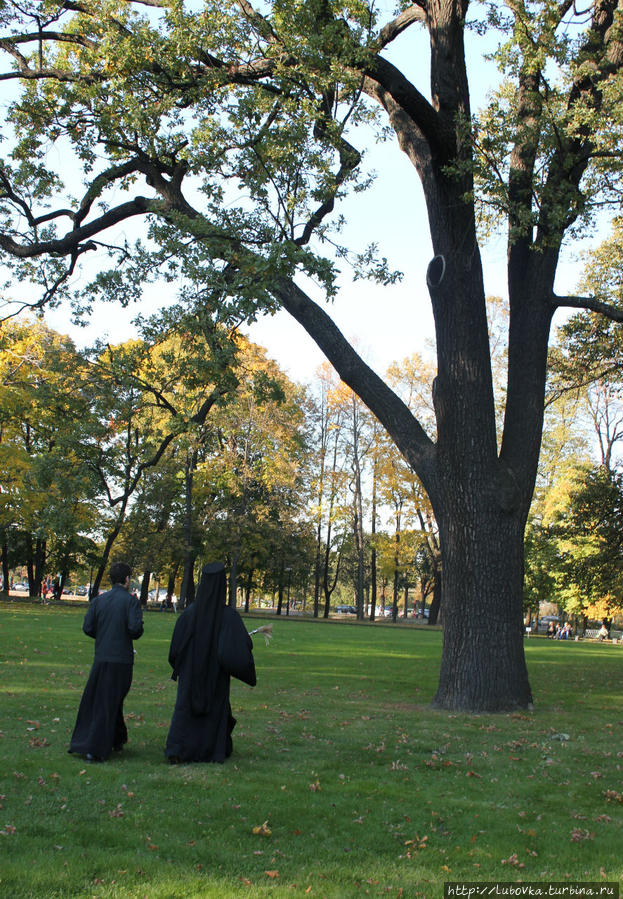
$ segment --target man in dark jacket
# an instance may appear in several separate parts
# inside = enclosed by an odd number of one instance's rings
[[[123,702],[131,686],[134,660],[133,640],[140,638],[143,632],[142,610],[138,599],[129,593],[131,569],[126,563],[120,562],[112,565],[110,570],[111,590],[92,599],[83,623],[83,632],[95,640],[94,662],[80,704],[69,752],[85,755],[88,761],[106,761],[113,750],[119,751],[127,741],[127,730],[123,715]]]

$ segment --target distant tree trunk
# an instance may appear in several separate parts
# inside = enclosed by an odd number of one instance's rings
[[[106,571],[113,546],[121,530],[125,517],[129,497],[125,496],[122,500],[121,505],[113,526],[107,536],[102,556],[96,572],[92,587],[92,596],[97,596]]]
[[[433,625],[437,624],[440,610],[441,600],[441,583],[440,579],[436,579],[433,586],[432,600],[429,609],[429,615],[428,624]]]
[[[238,534],[236,545],[232,549],[229,579],[228,600],[229,604],[232,608],[236,608],[237,600],[238,576],[238,565],[241,549],[241,547]]]
[[[253,573],[253,569],[251,569],[248,574],[246,582],[244,594],[245,598],[244,603],[244,611],[248,614],[250,607],[250,598],[251,594]]]
[[[149,587],[151,576],[151,570],[145,570],[142,577],[140,595],[140,603],[143,608],[146,608],[148,599]]]
[[[276,614],[281,615],[282,611],[284,588],[284,583],[285,565],[282,559],[280,566],[278,581],[278,597]]]
[[[362,516],[361,493],[355,499],[354,521],[353,525],[357,560],[356,567],[355,595],[356,601],[357,619],[362,620],[364,616],[364,593],[365,575],[364,552],[364,538],[362,520]]]
[[[29,587],[29,596],[38,596],[35,580],[35,575],[34,552],[32,535],[28,533],[25,540],[27,557],[26,560],[27,576]],[[39,593],[40,591],[40,584],[39,586]]]
[[[39,537],[37,537],[35,547],[35,557],[34,578],[35,582],[36,596],[41,596],[41,588],[45,569],[46,555],[46,541]]]
[[[394,563],[393,586],[392,618],[394,622],[397,620],[398,612],[398,601],[400,574],[400,554],[401,532],[401,506],[396,509],[396,523],[394,543]]]
[[[194,600],[195,594],[194,569],[197,555],[193,537],[193,497],[194,475],[198,458],[198,451],[196,447],[192,452],[187,453],[185,462],[184,479],[184,498],[185,502],[184,521],[184,559],[182,580],[179,599],[180,607],[184,608]]]
[[[323,585],[325,599],[323,617],[329,618],[331,596],[334,591],[338,581],[342,558],[342,554],[344,539],[342,539],[340,546],[337,552],[337,558],[333,578],[330,577],[330,561],[331,539],[331,527],[329,526],[327,530],[327,536],[325,546]]]
[[[372,477],[372,498],[371,521],[371,541],[372,547],[371,551],[370,572],[371,584],[370,591],[371,595],[370,608],[370,621],[374,621],[376,616],[377,584],[377,554],[375,542],[377,515],[377,455],[375,451],[374,457]]]
[[[2,569],[3,589],[8,595],[10,581],[9,562],[8,556],[9,552],[8,540],[6,530],[2,529],[1,533],[2,557]]]
[[[351,399],[352,419],[352,460],[353,482],[353,532],[356,554],[355,603],[358,619],[362,620],[364,616],[365,553],[363,521],[362,475],[361,471],[362,465],[360,401],[353,392]]]
[[[168,577],[166,595],[166,602],[169,603],[171,598],[174,593],[175,589],[175,583],[177,576],[179,565],[175,564],[170,571]],[[189,605],[194,599],[194,592],[193,595],[193,600],[189,600],[188,603]]]

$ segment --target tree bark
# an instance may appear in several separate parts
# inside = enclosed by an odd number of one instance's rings
[[[482,510],[478,514],[468,509],[463,515],[455,508],[441,516],[440,530],[443,558],[442,576],[444,605],[443,649],[439,683],[433,705],[446,709],[495,712],[529,707],[533,703],[524,654],[522,603],[520,599],[523,580],[523,524],[514,516]]]
[[[194,567],[197,555],[194,543],[193,522],[193,497],[194,475],[196,469],[198,457],[198,452],[195,448],[192,452],[187,453],[184,476],[184,497],[185,501],[184,524],[184,560],[182,581],[179,600],[182,609],[194,601],[195,595]]]
[[[3,591],[8,594],[10,581],[10,577],[8,555],[9,555],[8,540],[6,534],[6,532],[3,528],[1,532],[2,536],[1,538],[2,546],[2,575]]]
[[[142,577],[140,595],[140,604],[144,610],[147,606],[148,596],[149,590],[149,586],[151,575],[151,570],[145,570]]]

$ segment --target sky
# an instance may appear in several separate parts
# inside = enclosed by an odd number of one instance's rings
[[[382,287],[366,281],[354,281],[343,264],[339,292],[329,311],[334,321],[369,364],[382,375],[390,364],[416,352],[429,353],[433,334],[432,314],[425,279],[426,270],[432,254],[422,193],[415,171],[393,137],[383,144],[372,144],[368,149],[368,163],[377,173],[376,181],[368,191],[350,196],[338,207],[347,219],[346,242],[354,249],[362,250],[371,242],[378,242],[380,254],[387,256],[390,267],[404,272],[402,282],[390,287]],[[264,347],[294,381],[305,382],[312,380],[324,357],[306,333],[286,312],[259,319],[247,332],[250,339]],[[79,345],[89,344],[96,337],[106,336],[115,343],[132,336],[132,320],[139,310],[104,305],[96,309],[89,328],[77,329],[71,325],[67,308],[49,311],[45,320],[55,329],[70,334]],[[428,60],[424,32],[416,35],[412,29],[399,39],[388,54],[424,92],[428,84]],[[472,108],[479,108],[497,75],[493,65],[484,58],[484,51],[490,48],[472,31],[468,43]],[[483,251],[486,293],[502,296],[506,295],[505,238],[501,235]],[[562,265],[558,288],[565,292],[573,292],[580,266],[575,262]],[[151,288],[147,303],[157,301],[157,293]],[[323,301],[320,292],[314,294],[313,286],[310,293],[315,300]]]

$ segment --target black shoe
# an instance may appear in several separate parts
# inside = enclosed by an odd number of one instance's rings
[[[180,764],[181,761],[179,757],[175,756],[171,756],[170,758],[169,756],[169,762],[171,765],[175,765]]]
[[[86,761],[91,762],[101,762],[102,760],[101,758],[90,753],[87,753],[85,757]]]

